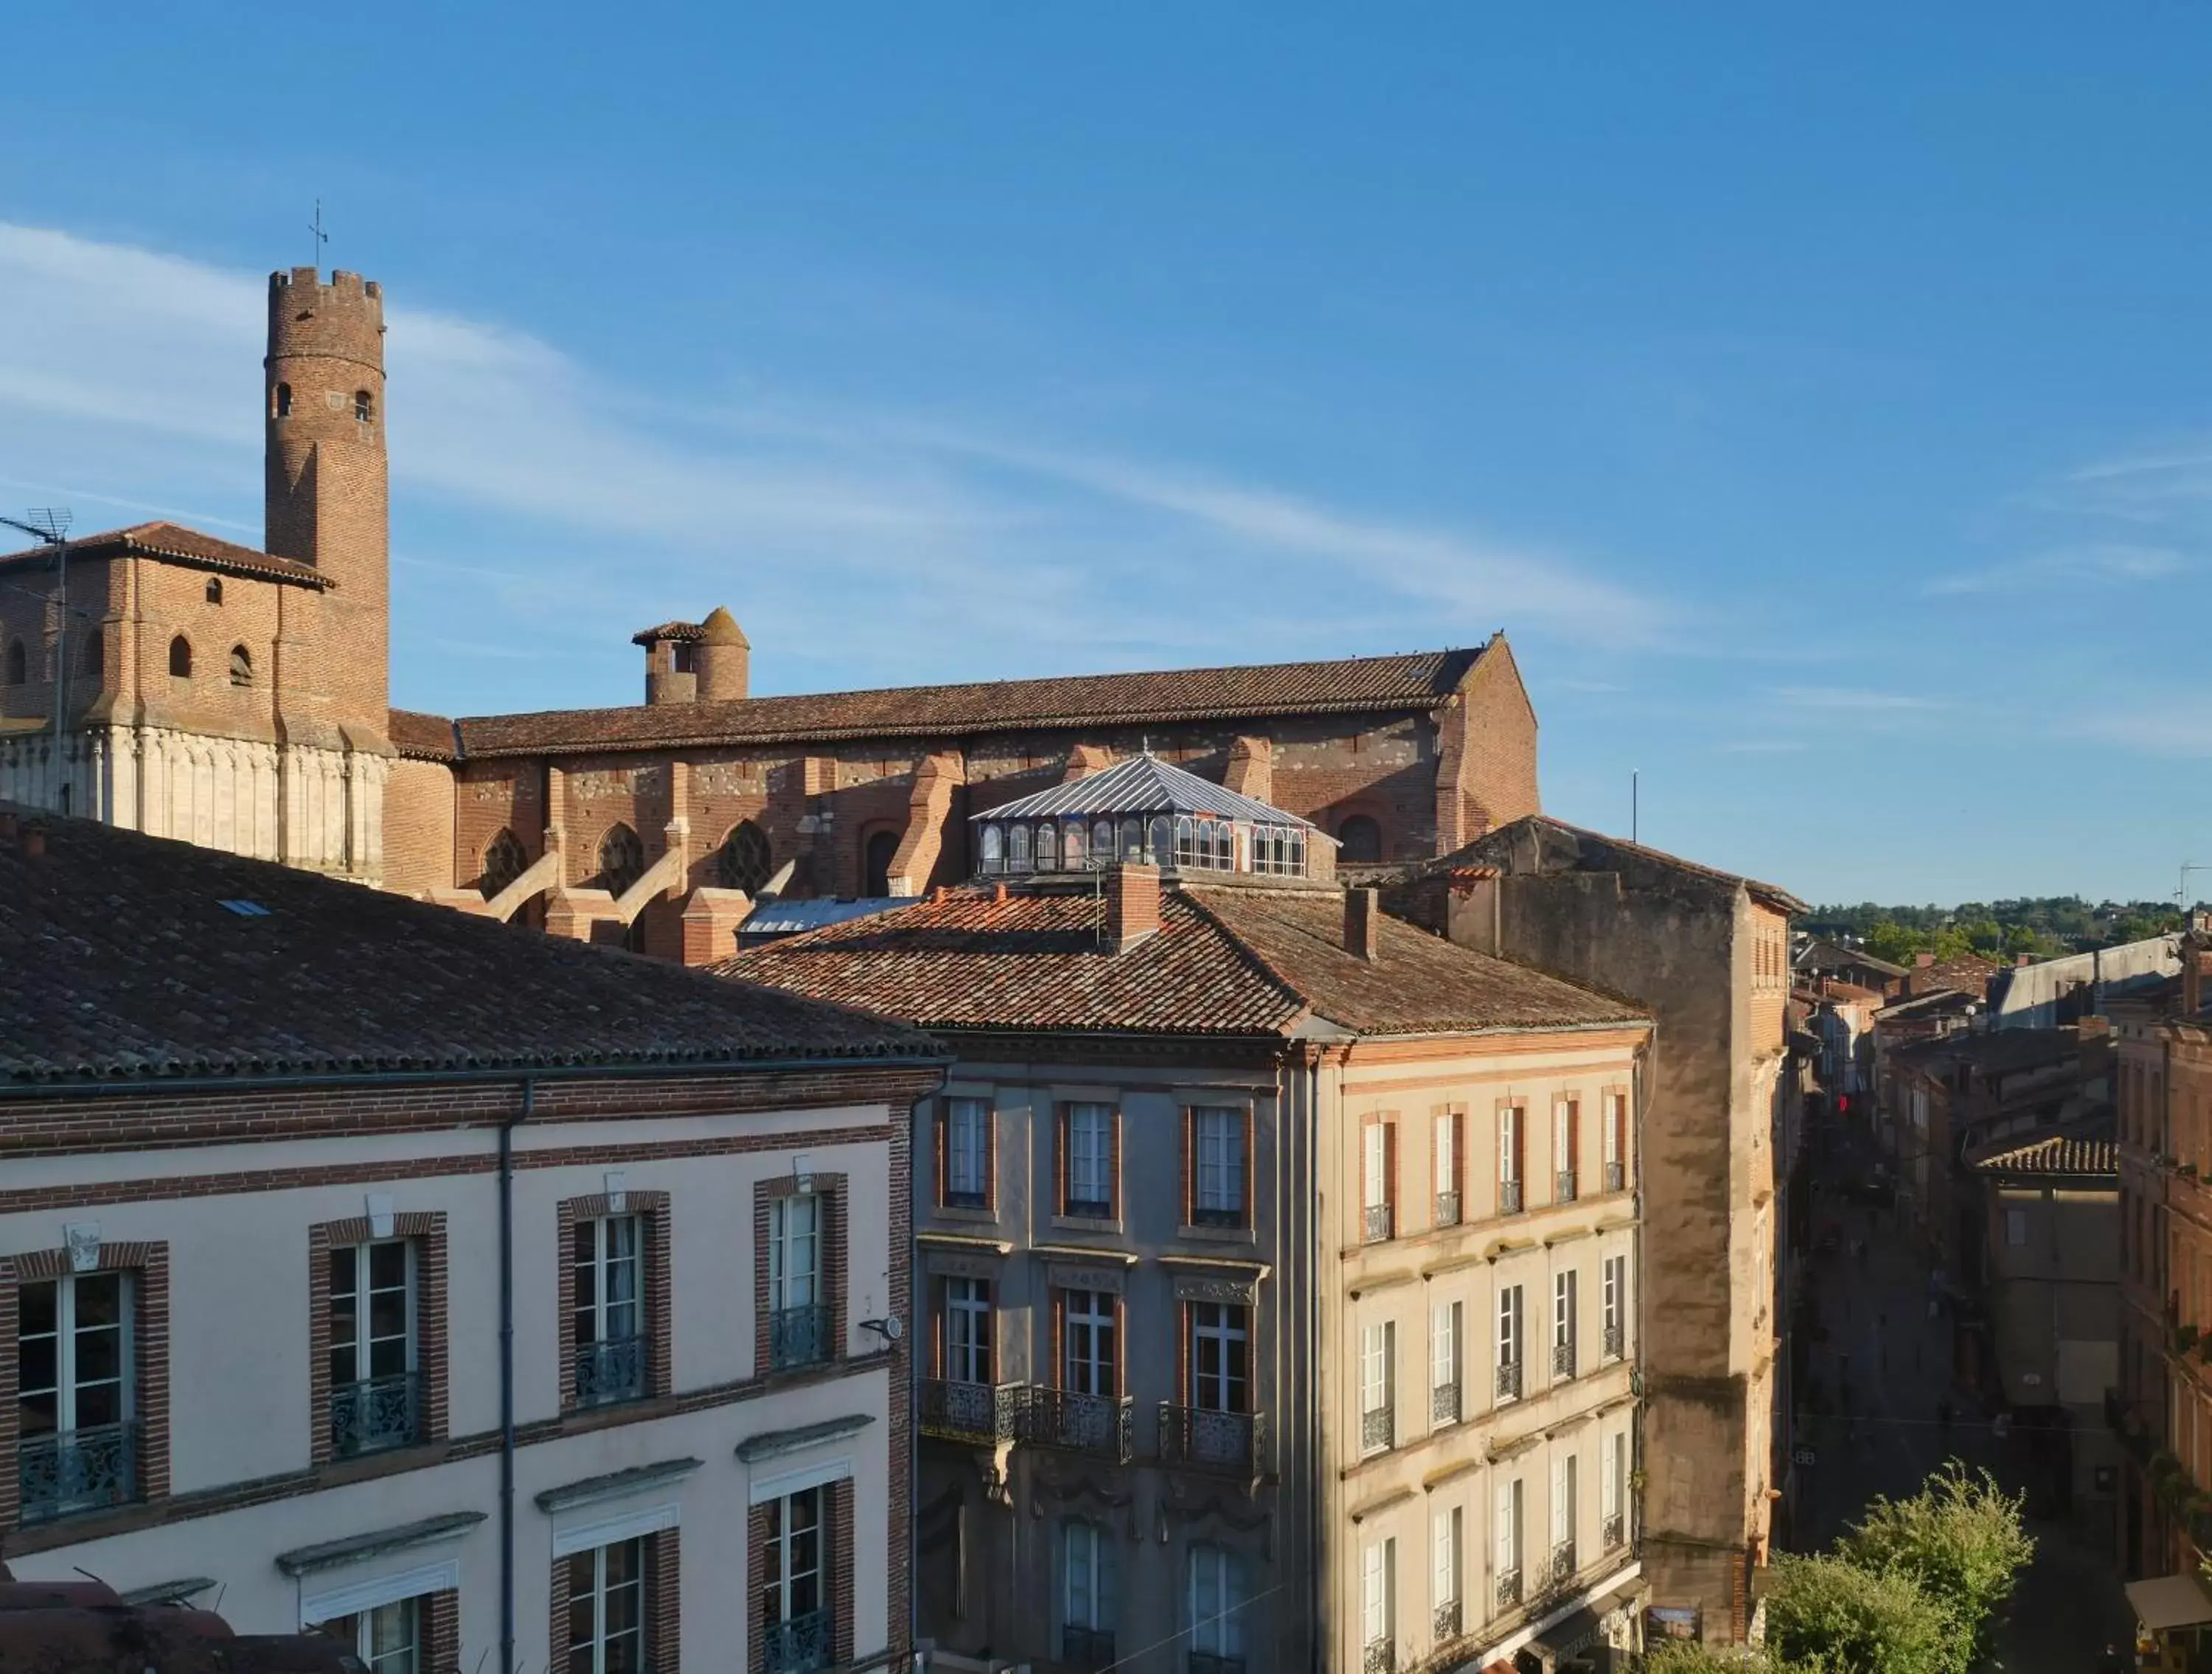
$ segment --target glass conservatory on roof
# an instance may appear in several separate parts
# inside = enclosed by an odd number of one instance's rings
[[[1100,771],[973,816],[980,873],[997,876],[1094,871],[1125,862],[1195,870],[1302,878],[1331,875],[1334,841],[1309,821],[1222,787],[1146,752]]]

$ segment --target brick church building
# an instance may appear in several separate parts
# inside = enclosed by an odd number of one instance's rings
[[[1404,861],[1448,852],[1538,807],[1535,717],[1503,635],[1478,648],[1334,661],[991,682],[801,696],[752,697],[748,640],[726,610],[644,630],[645,702],[634,706],[452,719],[388,707],[388,493],[381,289],[352,273],[303,268],[271,275],[264,394],[267,433],[264,551],[155,521],[72,541],[62,600],[49,550],[0,556],[0,798],[334,874],[466,910],[699,964],[727,956],[752,898],[908,895],[969,875],[968,816],[1144,749],[1312,820],[1338,841],[1342,863]]]

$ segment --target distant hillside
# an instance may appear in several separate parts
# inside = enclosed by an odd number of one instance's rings
[[[1819,906],[1797,922],[1797,928],[1816,935],[1860,943],[1877,957],[1899,962],[1923,951],[1946,958],[1971,951],[2007,961],[2021,953],[2044,959],[2104,945],[2140,940],[2183,928],[2185,915],[2166,902],[2088,903],[2077,896],[1964,903],[1953,907],[1863,904]]]

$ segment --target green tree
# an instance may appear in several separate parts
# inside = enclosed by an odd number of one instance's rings
[[[1893,964],[1910,964],[1912,955],[1928,945],[1923,934],[1899,923],[1894,918],[1884,918],[1874,924],[1865,934],[1865,950],[1875,957]]]
[[[1865,1569],[1838,1555],[1784,1556],[1777,1560],[1775,1577],[1767,1594],[1767,1641],[1775,1658],[1789,1671],[1820,1669],[1826,1674],[1966,1674],[1972,1663],[1972,1640],[1940,1600],[1902,1572]]]
[[[1940,1604],[1968,1641],[1974,1662],[1987,1659],[1998,1614],[2012,1594],[2019,1573],[2033,1558],[2035,1543],[2021,1525],[2022,1501],[2007,1496],[1988,1472],[1972,1473],[1955,1459],[1929,1479],[1919,1494],[1898,1501],[1877,1495],[1863,1519],[1838,1543],[1838,1555],[1863,1571],[1907,1579]]]
[[[1642,1674],[1799,1674],[1797,1670],[1784,1671],[1764,1649],[1711,1647],[1685,1641],[1661,1641],[1648,1649],[1640,1664]]]

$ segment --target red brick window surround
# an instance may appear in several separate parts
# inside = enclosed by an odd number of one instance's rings
[[[848,1178],[842,1172],[787,1174],[756,1183],[755,1189],[756,1374],[801,1369],[843,1359],[847,1333]]]
[[[763,1500],[752,1506],[748,1532],[748,1668],[757,1670],[775,1666],[844,1666],[854,1659],[854,1572],[853,1483],[844,1477]]]
[[[1056,1214],[1063,1217],[1112,1220],[1120,1219],[1121,1130],[1121,1113],[1112,1103],[1097,1100],[1064,1100],[1055,1104]]]
[[[552,1560],[550,1595],[550,1668],[560,1674],[680,1674],[681,1531],[672,1527],[567,1554]]]
[[[666,1395],[672,1390],[672,1230],[669,1193],[665,1191],[625,1191],[618,1200],[605,1193],[565,1200],[557,1205],[562,1412]]]
[[[988,1212],[995,1208],[996,1166],[996,1123],[992,1101],[983,1097],[948,1096],[938,1101],[934,1133],[935,1202],[939,1208]]]
[[[436,1212],[394,1214],[388,1235],[380,1236],[368,1217],[317,1224],[309,1227],[312,1459],[317,1464],[385,1447],[441,1442],[448,1434],[447,1243],[446,1214]]]
[[[1183,1225],[1248,1230],[1253,1226],[1255,1117],[1250,1106],[1189,1106],[1182,1111]]]
[[[1379,1242],[1396,1237],[1397,1134],[1394,1112],[1372,1112],[1361,1118],[1359,1135],[1362,1215],[1361,1242]]]
[[[459,1674],[459,1592],[449,1587],[315,1622],[313,1630],[333,1640],[358,1657],[372,1672],[388,1668],[418,1667],[427,1674]]]
[[[167,1496],[170,1490],[169,1307],[168,1246],[165,1242],[100,1243],[89,1267],[78,1270],[67,1250],[40,1251],[0,1258],[0,1530]]]
[[[995,1328],[995,1284],[988,1277],[947,1274],[934,1276],[928,1284],[931,1309],[931,1375],[943,1382],[988,1385],[998,1383],[999,1335]]]

